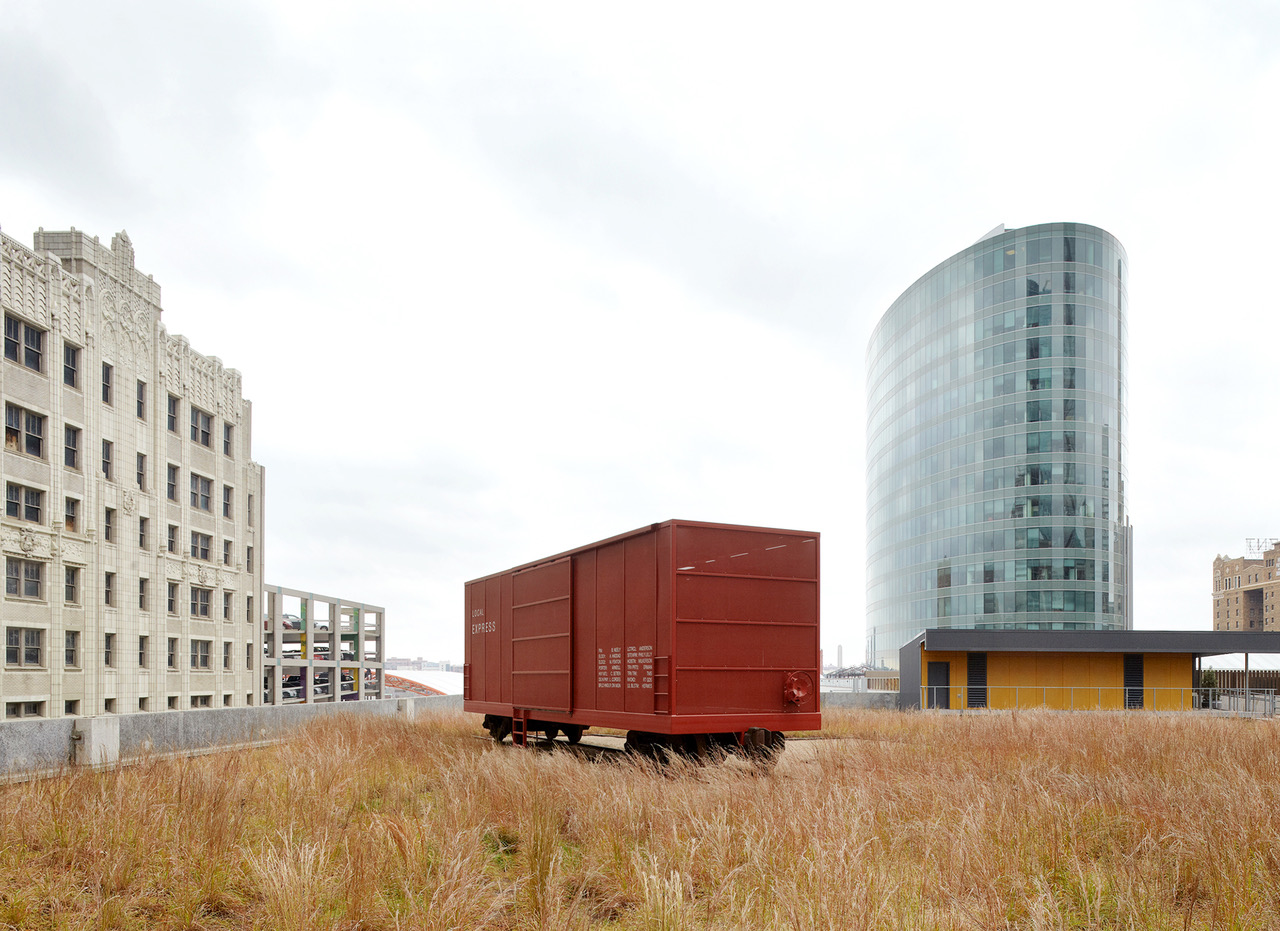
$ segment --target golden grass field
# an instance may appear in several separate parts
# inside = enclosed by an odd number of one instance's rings
[[[793,741],[775,769],[733,760],[713,766],[584,760],[568,752],[524,751],[479,740],[478,718],[459,714],[404,721],[349,715],[315,724],[269,749],[142,763],[103,773],[77,773],[0,788],[0,928],[378,929],[517,928],[719,929],[1280,928],[1280,743],[1274,723],[1184,715],[1025,712],[943,715],[832,711],[825,715],[827,741]]]

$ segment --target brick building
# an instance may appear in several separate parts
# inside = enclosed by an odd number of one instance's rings
[[[1218,555],[1213,562],[1213,629],[1249,631],[1278,630],[1277,596],[1280,591],[1280,577],[1277,573],[1276,559],[1280,554],[1280,541],[1268,539],[1250,541],[1249,548],[1254,555],[1233,558]]]

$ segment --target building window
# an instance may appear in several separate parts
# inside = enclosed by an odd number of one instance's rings
[[[252,623],[254,618],[253,609],[253,596],[246,596],[246,619],[248,623]]]
[[[112,471],[113,443],[104,439],[102,442],[102,472],[107,480],[112,480],[113,476]]]
[[[232,499],[233,491],[231,486],[223,485],[223,498],[222,511],[224,518],[232,519],[233,515],[232,510]]]
[[[139,591],[138,595],[139,607],[141,611],[149,611],[149,594],[148,587],[149,580],[146,578],[139,578]]]
[[[103,526],[105,542],[113,542],[114,536],[114,527],[115,509],[107,508],[105,512],[104,522]]]
[[[102,402],[108,405],[113,405],[112,385],[113,379],[113,367],[107,363],[103,363],[102,368]]]
[[[137,381],[136,406],[137,417],[142,420],[146,420],[146,383],[141,380]]]
[[[178,525],[168,525],[167,552],[176,554],[178,550],[177,542],[179,530]]]
[[[6,449],[16,452],[22,452],[38,458],[43,458],[43,445],[45,417],[31,412],[15,405],[5,404],[6,421],[5,442]]]
[[[167,667],[171,669],[177,669],[177,664],[178,638],[167,638]]]
[[[210,695],[194,695],[190,697],[190,707],[195,708],[206,708],[210,707],[211,697]]]
[[[116,712],[116,698],[106,698],[104,701],[104,709],[105,713],[112,714]]]
[[[252,664],[253,655],[252,648],[252,643],[245,643],[245,668],[252,670]]]
[[[149,637],[145,636],[140,636],[139,641],[138,664],[140,668],[148,668],[149,662]]]
[[[65,514],[64,516],[65,528],[68,532],[78,532],[78,499],[68,497],[65,500]]]
[[[167,498],[176,502],[177,498],[176,490],[178,483],[179,467],[170,463],[167,467]]]
[[[253,507],[254,503],[254,496],[250,493],[247,497],[247,523],[250,527],[254,526],[254,511]]]
[[[6,516],[31,522],[40,523],[42,519],[43,492],[12,483],[6,483]]]
[[[145,454],[141,453],[137,453],[136,476],[137,485],[141,490],[146,491],[146,464],[147,458]]]
[[[42,643],[43,631],[37,629],[8,627],[6,631],[6,664],[10,666],[42,666]]]
[[[252,546],[246,546],[246,562],[245,567],[246,571],[252,573],[254,565],[253,560],[254,555]]]
[[[42,563],[22,559],[6,558],[6,594],[22,599],[37,600],[42,597]]]
[[[64,714],[67,716],[75,716],[79,715],[79,700],[64,700]]]
[[[232,592],[228,591],[223,591],[223,617],[225,621],[230,621],[232,618],[231,614],[232,610]]]
[[[228,423],[224,423],[223,432],[223,451],[225,456],[231,457],[233,454],[233,429],[232,425]]]
[[[79,459],[80,429],[66,424],[64,428],[64,463],[65,467],[79,470]]]
[[[190,485],[191,506],[207,511],[211,510],[211,490],[212,480],[192,473]]]
[[[190,616],[208,618],[210,614],[210,606],[212,590],[210,589],[191,586],[190,611]]]
[[[104,665],[112,668],[115,664],[115,634],[111,633],[104,634]]]
[[[191,409],[191,439],[196,442],[206,447],[211,447],[212,416],[193,405]]]
[[[196,640],[194,639],[190,641],[190,664],[192,669],[208,669],[210,664],[211,641],[207,640]]]
[[[80,603],[79,586],[79,568],[73,567],[64,567],[64,603],[76,605]]]
[[[64,365],[63,380],[65,385],[75,388],[79,388],[79,349],[69,344],[64,343]]]
[[[110,606],[114,605],[115,572],[107,572],[104,576],[104,604]]]
[[[139,517],[139,549],[146,550],[149,546],[149,519],[144,517]]]
[[[44,717],[44,702],[5,702],[5,714],[7,718]]]
[[[196,559],[209,560],[209,552],[211,541],[211,536],[193,531],[191,535],[191,558]]]
[[[177,608],[179,589],[179,584],[175,582],[167,582],[167,610],[169,614],[178,614]]]
[[[231,565],[231,559],[233,542],[230,540],[224,540],[223,555],[223,561],[224,565]]]
[[[232,666],[232,644],[229,642],[223,642],[223,668],[226,670],[231,670]]]
[[[8,315],[5,315],[5,329],[4,352],[6,358],[18,362],[38,372],[43,371],[42,365],[43,345],[45,332]]]
[[[167,402],[167,429],[171,432],[177,432],[177,428],[179,408],[179,398],[173,395],[168,395]]]
[[[79,667],[79,633],[75,631],[66,631],[64,634],[64,665],[67,667]]]

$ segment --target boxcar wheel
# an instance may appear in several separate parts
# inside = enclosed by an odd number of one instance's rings
[[[565,735],[568,741],[572,745],[577,745],[581,740],[583,735],[584,729],[581,725],[563,725],[560,729]]]
[[[512,722],[510,718],[499,716],[493,716],[493,718],[487,722],[487,728],[496,743],[502,743],[506,737],[510,735],[512,731]]]
[[[760,763],[769,764],[776,763],[778,757],[784,748],[785,738],[782,733],[769,730],[765,728],[749,728],[745,733],[743,739],[743,749],[747,752],[748,757]]]

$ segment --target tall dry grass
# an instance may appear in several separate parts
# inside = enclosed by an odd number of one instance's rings
[[[477,719],[457,715],[407,723],[352,717],[323,721],[271,749],[190,759],[150,761],[103,774],[79,773],[0,789],[0,928],[442,929],[447,928],[1280,928],[1279,744],[1274,724],[1187,715],[1021,713],[942,716],[831,712],[826,717],[832,741],[794,742],[773,771],[733,761],[715,766],[584,760],[570,754],[500,749],[477,739]]]

